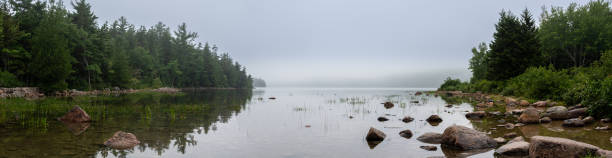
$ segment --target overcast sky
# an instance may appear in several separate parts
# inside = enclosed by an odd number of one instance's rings
[[[263,78],[272,86],[360,86],[371,87],[384,86],[407,87],[436,87],[448,76],[469,79],[468,61],[471,56],[470,49],[479,43],[491,41],[499,11],[505,9],[517,13],[527,7],[538,20],[543,6],[568,6],[572,1],[562,0],[417,0],[248,0],[89,0],[96,15],[100,17],[99,23],[115,20],[124,15],[130,23],[149,27],[160,21],[174,28],[184,21],[190,30],[200,35],[199,41],[218,45],[223,52],[229,52],[232,57],[247,67],[247,71],[254,76]]]

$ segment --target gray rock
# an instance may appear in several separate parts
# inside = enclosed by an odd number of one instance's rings
[[[506,139],[502,138],[503,137],[498,137],[493,139],[499,144],[502,144],[506,142]]]
[[[563,138],[552,137],[540,136],[531,137],[531,141],[529,149],[529,155],[536,158],[555,157],[584,157],[590,154],[594,154],[598,153],[599,148],[595,146],[581,142]]]
[[[414,119],[414,118],[407,116],[402,119],[402,121],[406,123],[412,122]]]
[[[418,137],[417,140],[418,140],[425,143],[434,144],[440,144],[442,140],[442,134],[438,133],[428,132]]]
[[[585,124],[589,124],[595,122],[595,119],[593,117],[589,116],[587,117],[582,120]]]
[[[562,125],[566,127],[583,127],[585,125],[584,121],[578,118],[572,118],[574,119],[570,119],[564,120],[564,121]]]
[[[544,118],[540,119],[540,123],[548,123],[552,122],[552,119],[549,117],[542,117]]]
[[[556,120],[561,120],[569,118],[569,113],[566,107],[562,106],[553,106],[555,107],[551,107],[546,110],[544,116],[550,117],[551,119]]]
[[[510,132],[512,133],[503,134],[505,135],[503,137],[507,139],[509,139],[514,138],[518,136],[518,134],[514,132]]]
[[[476,112],[472,112],[465,114],[466,118],[471,119],[481,119],[485,117],[486,116],[486,112],[484,111],[474,111]]]
[[[385,117],[378,117],[377,120],[381,122],[388,121],[389,119]]]
[[[578,108],[568,111],[569,115],[569,118],[577,118],[582,116],[586,116],[587,114],[587,108]]]
[[[502,146],[495,150],[495,153],[500,155],[507,156],[525,156],[529,155],[529,150],[530,144],[524,141],[520,141],[516,142],[508,143]]]
[[[475,130],[464,126],[453,125],[445,129],[444,133],[442,135],[442,144],[457,148],[457,149],[466,150],[480,149],[493,148],[497,146],[496,141],[491,138],[484,133]]]
[[[535,123],[539,123],[540,119],[539,111],[537,109],[530,107],[526,109],[525,109],[520,116],[518,120],[519,120],[519,122],[526,124]]]

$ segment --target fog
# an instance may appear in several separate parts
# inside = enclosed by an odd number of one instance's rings
[[[470,49],[481,42],[490,42],[500,11],[504,9],[517,13],[527,7],[538,20],[543,6],[567,6],[572,2],[565,0],[473,0],[468,1],[446,0],[439,1],[375,0],[187,0],[90,0],[94,11],[99,18],[99,24],[125,16],[130,23],[149,27],[160,21],[174,28],[182,22],[187,23],[190,30],[200,35],[199,42],[207,42],[217,45],[222,52],[226,52],[246,67],[248,72],[254,76],[266,80],[269,86],[331,86],[344,87],[348,86],[363,87],[436,87],[447,77],[469,79],[468,61],[471,56]]]

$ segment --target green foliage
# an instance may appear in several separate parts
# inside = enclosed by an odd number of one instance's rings
[[[0,87],[15,87],[20,86],[24,83],[22,83],[17,79],[15,75],[11,74],[10,72],[0,71]]]
[[[612,48],[612,30],[612,15],[612,11],[607,1],[597,0],[581,6],[574,3],[565,9],[558,7],[554,7],[542,14],[542,20],[540,26],[540,31],[538,35],[542,45],[543,52],[549,63],[553,64],[557,68],[565,68],[583,66],[589,66],[592,62],[597,61],[603,52]]]
[[[537,99],[550,99],[561,100],[560,96],[564,93],[569,86],[569,81],[570,77],[565,70],[559,71],[555,71],[553,68],[537,67],[527,69],[523,74],[509,80],[503,92],[505,94],[510,95],[527,97]]]
[[[494,39],[490,45],[490,50],[487,54],[487,60],[486,62],[488,66],[486,75],[486,79],[496,81],[505,80],[523,73],[528,67],[536,65],[540,55],[539,49],[540,47],[539,42],[536,37],[537,28],[535,27],[535,23],[527,9],[525,10],[519,19],[510,12],[502,11],[500,14],[500,21],[495,25],[496,31],[494,34]]]
[[[159,23],[148,29],[144,27],[136,28],[123,17],[111,23],[107,22],[100,26],[95,22],[98,18],[93,13],[91,5],[84,0],[79,0],[71,2],[74,12],[69,12],[61,2],[55,3],[55,1],[11,0],[0,4],[0,72],[3,72],[1,78],[4,86],[40,86],[42,90],[49,92],[71,88],[80,89],[100,89],[112,87],[131,88],[161,87],[165,86],[180,87],[220,87],[243,88],[248,89],[252,87],[252,79],[247,73],[244,67],[231,59],[228,53],[219,53],[216,46],[211,47],[207,44],[196,43],[197,34],[188,30],[186,24],[179,25],[177,30],[172,33],[166,25]]]
[[[595,116],[599,116],[612,117],[612,75],[599,82],[595,81],[591,81],[587,84],[586,91],[587,92],[583,102],[584,104],[589,106],[589,112]]]
[[[487,43],[480,43],[476,49],[476,47],[472,48],[473,57],[469,60],[470,64],[469,68],[472,72],[473,73],[472,82],[482,80],[486,78],[487,68],[488,67],[487,62],[487,58],[488,48],[486,44]]]
[[[462,82],[458,79],[451,79],[449,76],[440,87],[438,90],[441,91],[467,91],[468,89],[468,83]]]

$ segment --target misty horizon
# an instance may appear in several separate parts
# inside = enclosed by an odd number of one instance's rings
[[[572,1],[531,1],[527,0],[506,2],[498,2],[481,0],[473,3],[446,1],[439,3],[427,1],[413,2],[394,1],[378,2],[362,0],[358,1],[295,1],[269,0],[253,2],[245,0],[225,1],[199,1],[191,0],[178,3],[171,1],[145,1],[91,0],[93,12],[99,17],[98,25],[116,20],[123,16],[136,27],[143,26],[148,28],[161,21],[173,29],[183,22],[187,23],[189,30],[200,34],[196,42],[208,43],[219,46],[221,52],[227,52],[234,59],[247,68],[247,72],[254,77],[263,79],[271,86],[283,86],[344,87],[348,86],[363,87],[437,87],[448,77],[469,80],[471,73],[468,69],[468,59],[472,56],[470,49],[481,42],[489,42],[501,10],[508,10],[516,14],[526,8],[533,12],[534,18],[539,19],[543,7],[566,6]]]

